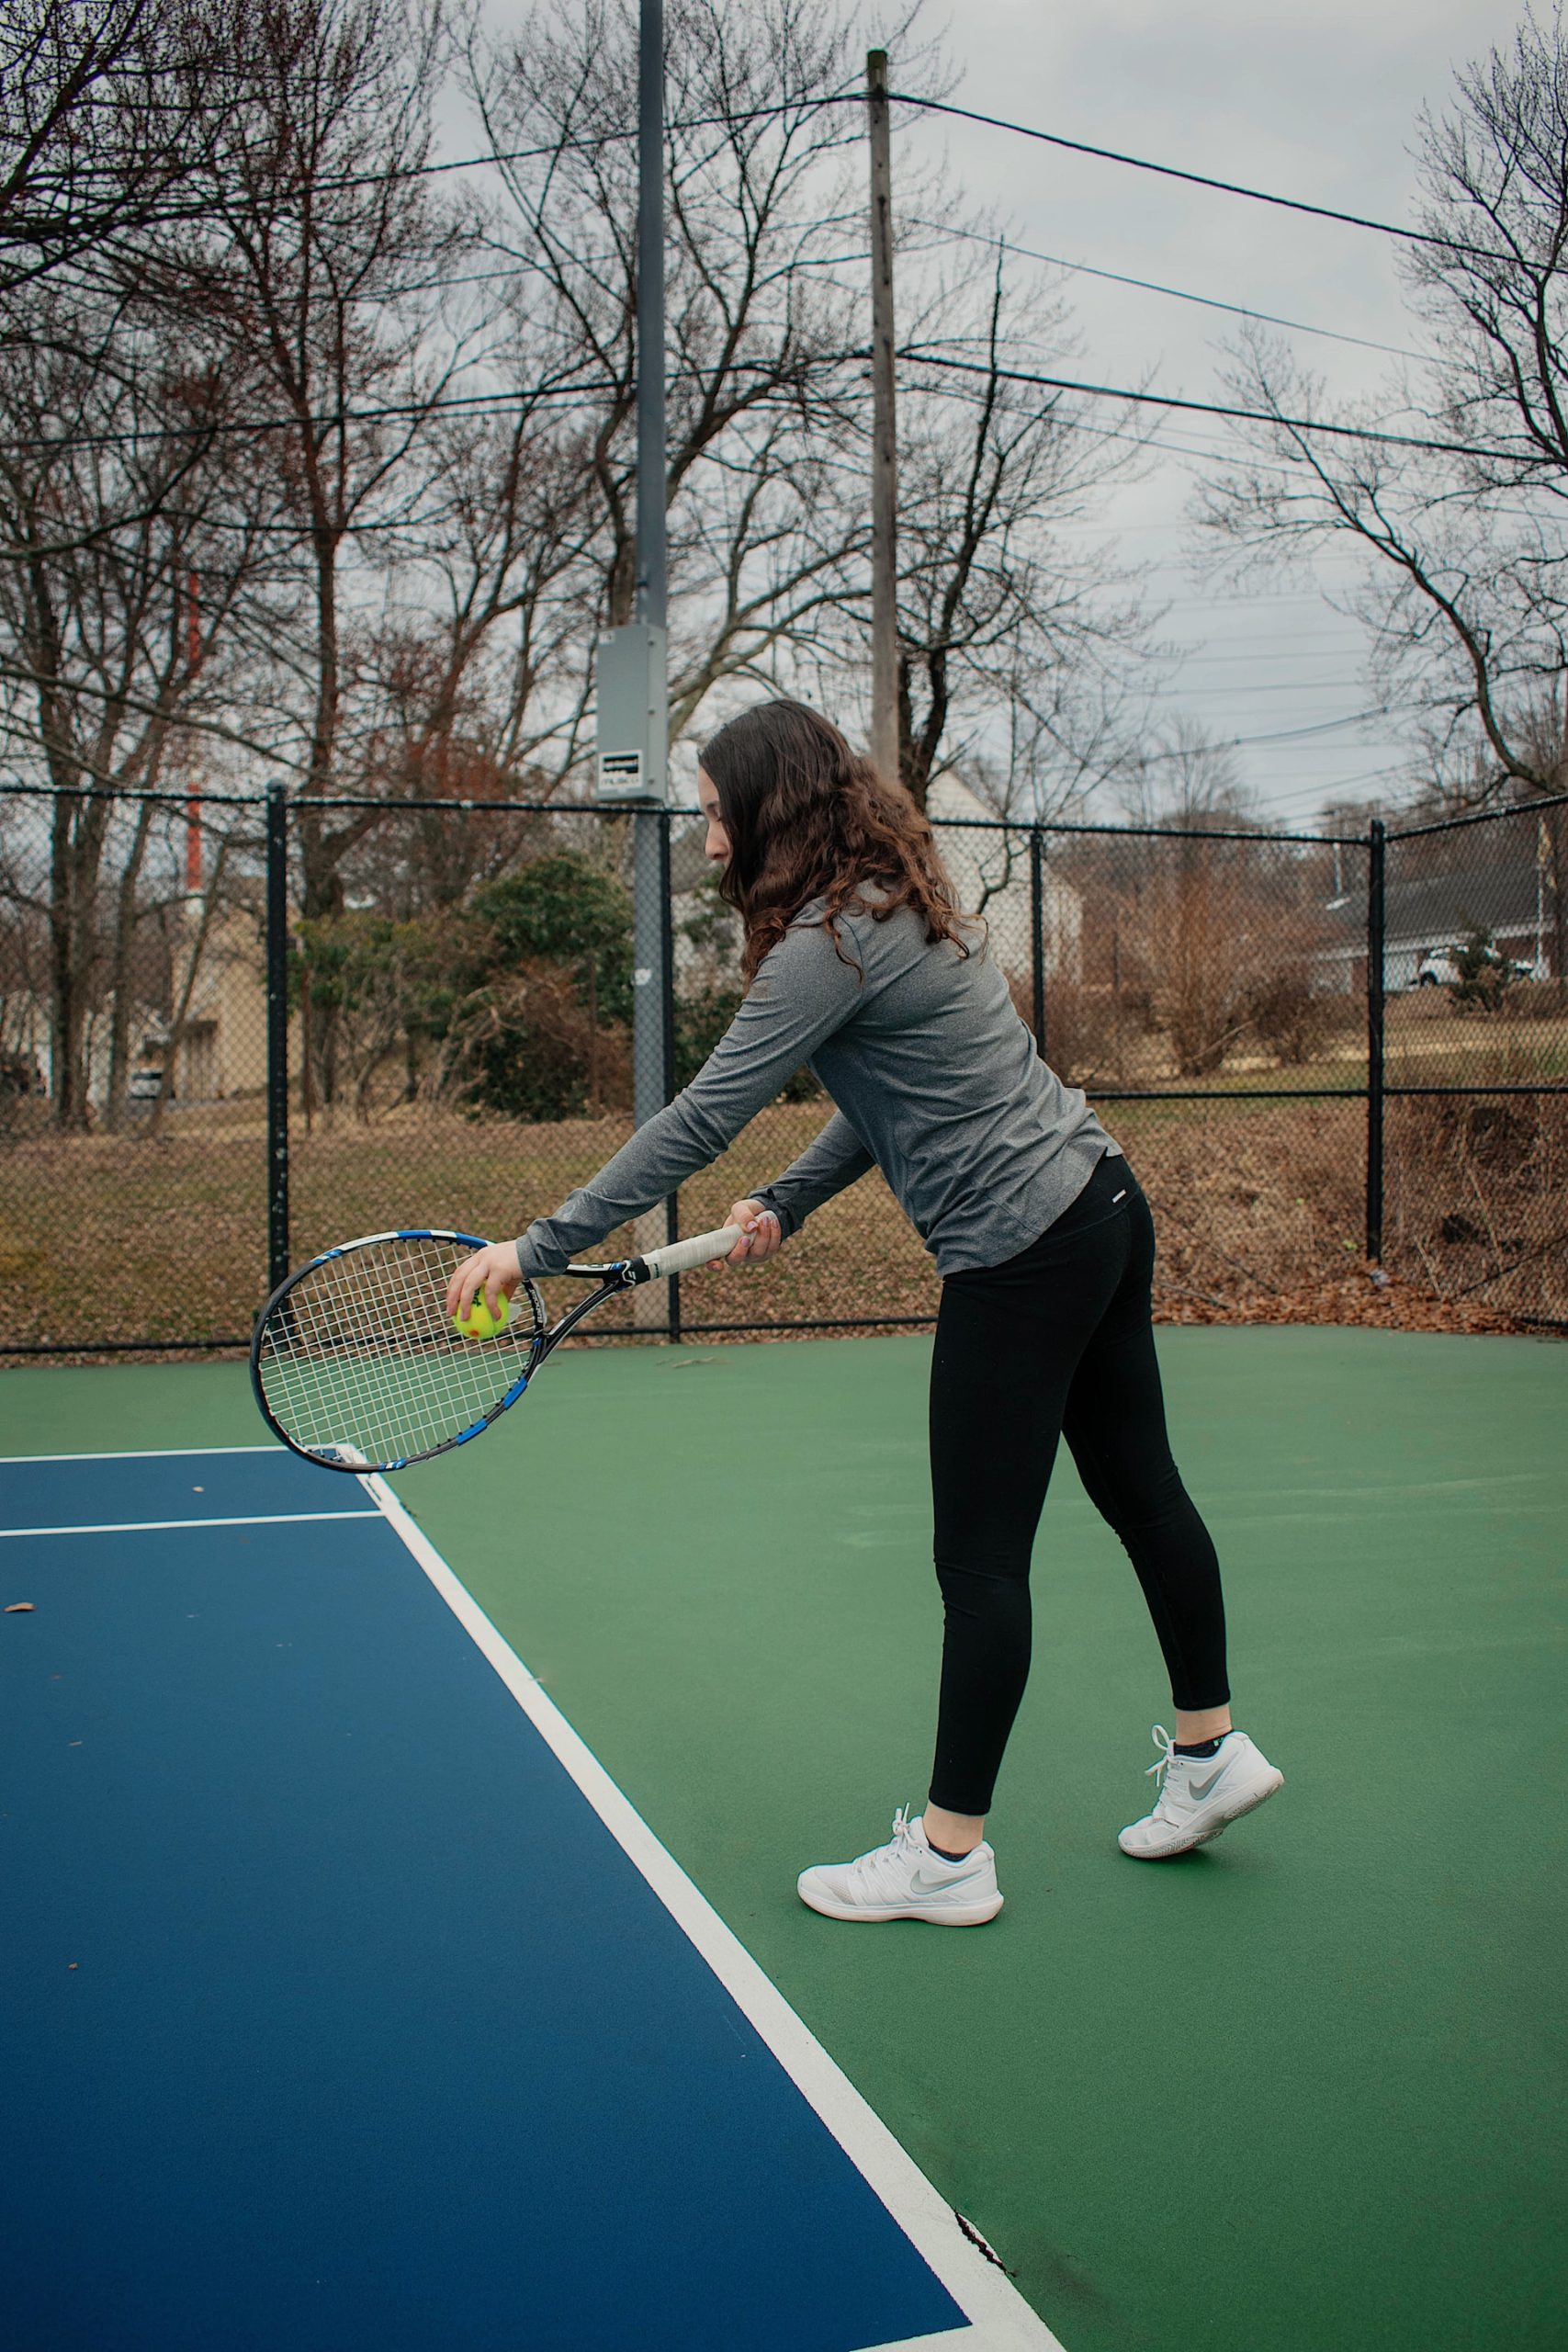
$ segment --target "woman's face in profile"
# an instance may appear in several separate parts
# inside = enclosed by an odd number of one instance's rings
[[[707,827],[704,845],[704,855],[722,867],[728,865],[731,853],[729,839],[720,817],[718,797],[711,777],[699,766],[697,773],[698,798]]]

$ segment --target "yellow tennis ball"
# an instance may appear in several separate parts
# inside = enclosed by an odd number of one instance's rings
[[[492,1317],[482,1291],[474,1297],[468,1317],[453,1316],[455,1326],[464,1337],[478,1340],[485,1340],[497,1335],[509,1322],[511,1311],[511,1300],[504,1293],[501,1295],[498,1314]]]

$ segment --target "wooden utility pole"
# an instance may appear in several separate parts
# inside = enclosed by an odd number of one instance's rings
[[[868,51],[866,71],[871,187],[873,440],[872,480],[872,757],[877,768],[892,782],[899,778],[896,524],[897,469],[894,356],[893,253],[887,57],[885,50]]]

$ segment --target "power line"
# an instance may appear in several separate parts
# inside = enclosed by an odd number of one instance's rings
[[[1326,632],[1320,641],[1326,650],[1315,650],[1313,638],[1295,638],[1287,633],[1271,633],[1239,641],[1227,633],[1223,641],[1228,646],[1240,641],[1264,646],[1284,647],[1314,662],[1331,662],[1340,665],[1355,648],[1337,634],[1330,638]],[[1182,646],[1179,657],[1185,662],[1196,662],[1206,666],[1217,663],[1246,665],[1256,665],[1260,657],[1257,652],[1207,652],[1195,646]]]
[[[1199,596],[1170,600],[1168,610],[1210,610],[1224,608],[1254,608],[1260,606],[1324,603],[1327,591],[1320,588],[1313,590],[1259,592],[1256,594],[1210,597]],[[1152,571],[1174,571],[1190,579],[1190,568],[1186,566],[1156,566]],[[1355,575],[1349,575],[1342,585],[1355,585]]]
[[[1298,479],[1301,460],[1261,458],[1249,449],[1226,449],[1209,442],[1176,442],[1154,431],[1137,432],[1091,425],[1079,417],[1063,414],[1051,419],[1055,429],[1123,442],[1134,448],[1161,451],[1181,458],[1192,473],[1213,466],[1228,466]],[[904,389],[912,395],[929,394],[941,399],[963,401],[975,408],[988,405],[985,393],[961,391],[951,387],[913,383]],[[987,338],[977,336],[944,338],[949,346],[987,343]],[[1188,524],[1184,520],[1137,526],[1145,528],[1187,529]],[[1258,413],[1260,421],[1288,423],[1293,420],[1272,420]],[[1325,432],[1356,429],[1324,425]],[[990,376],[989,362],[979,372]],[[1244,415],[1255,413],[1236,411],[1223,413]],[[1359,437],[1380,437],[1370,433]]]
[[[586,383],[558,382],[421,401],[389,401],[362,408],[343,408],[252,419],[194,421],[189,425],[113,432],[69,433],[0,440],[0,449],[14,451],[64,451],[311,429],[326,433],[349,425],[444,415],[502,413],[520,406],[591,408],[594,401],[620,390],[602,378]],[[671,384],[706,384],[704,370],[671,369],[667,379]],[[864,362],[864,352],[834,355],[830,366]],[[732,362],[732,372],[763,372],[763,362]]]
[[[1265,782],[1257,788],[1268,795],[1269,807],[1276,810],[1299,808],[1342,795],[1368,783],[1388,783],[1395,764],[1392,760],[1370,770],[1363,770],[1346,777],[1319,777],[1312,784],[1280,791]]]
[[[303,427],[327,433],[346,425],[422,418],[445,413],[482,413],[526,403],[581,402],[582,396],[600,388],[592,386],[545,385],[511,391],[456,396],[449,399],[382,403],[364,409],[337,409],[309,413],[249,419],[194,421],[189,425],[116,432],[72,433],[0,440],[0,448],[14,451],[62,451],[129,446],[293,431]]]
[[[1027,247],[1010,239],[906,215],[909,224],[946,242],[961,241],[984,245],[1080,275],[1358,347],[1416,360],[1429,355],[1265,311],[1252,306],[1211,297]],[[558,149],[539,147],[445,161],[415,168],[413,175],[469,169],[556,154]],[[495,281],[538,266],[520,257],[506,270],[477,272],[423,281],[400,290],[406,293]],[[326,181],[325,187],[371,185],[400,175],[391,173]],[[671,125],[673,130],[696,128],[721,121],[724,118],[701,118],[692,123]],[[791,109],[763,108],[732,119],[744,120]],[[835,257],[836,263],[864,262],[868,256],[857,254]],[[604,141],[630,139],[630,131],[603,134]],[[572,148],[589,148],[602,141],[567,141]],[[826,258],[803,264],[813,268],[830,266]]]
[[[1345,715],[1337,719],[1236,739],[1236,742],[1256,744],[1320,736],[1343,728],[1362,723],[1371,718],[1388,715],[1390,706],[1376,706],[1359,712]]]
[[[337,175],[313,184],[319,189],[350,189],[536,160],[555,159],[566,153],[592,153],[608,146],[634,142],[638,135],[636,124],[580,137],[569,137],[514,150],[493,149],[484,153],[391,167],[383,172]],[[863,91],[854,89],[811,98],[804,97],[752,108],[666,122],[666,135],[713,128],[728,129],[786,116],[805,117],[835,106],[863,104]]]
[[[1280,774],[1256,754],[1248,765],[1257,788],[1280,806],[1338,797],[1370,783],[1384,783],[1410,768],[1414,747],[1406,741],[1382,745],[1351,740],[1339,748],[1348,759],[1382,752],[1375,766],[1341,773],[1329,766],[1315,766],[1310,771],[1293,769]],[[1312,781],[1300,780],[1310,775]]]
[[[1259,424],[1299,432],[1325,434],[1370,443],[1483,458],[1517,466],[1521,461],[1518,453],[1424,437],[1395,435],[1371,428],[1282,415],[1123,388],[1110,387],[974,362],[939,356],[919,346],[902,346],[897,356],[911,363],[1079,394]]]
[[[1247,685],[1230,684],[1224,682],[1184,683],[1178,675],[1161,689],[1167,697],[1186,699],[1200,696],[1227,701],[1245,695],[1266,695],[1298,696],[1346,691],[1348,682],[1342,673],[1346,664],[1338,664],[1341,674],[1316,680],[1289,679]],[[1260,658],[1252,662],[1252,667],[1266,666]]]
[[[1365,711],[1345,715],[1338,718],[1308,726],[1253,734],[1213,739],[1201,745],[1138,755],[1145,764],[1192,756],[1197,752],[1218,749],[1245,748],[1274,742],[1323,735],[1340,729],[1359,723],[1371,717],[1385,715],[1389,707],[1380,706]]]
[[[1417,361],[1427,355],[1284,317],[1247,306],[1201,295],[1021,246],[1008,239],[919,220],[908,215],[914,226],[949,239],[984,244],[1069,271],[1281,327],[1293,331]]]
[[[19,452],[136,447],[164,442],[294,431],[303,427],[326,432],[350,425],[451,414],[501,413],[522,405],[587,407],[606,390],[603,380],[583,384],[548,384],[428,401],[385,402],[360,409],[338,409],[309,414],[193,423],[187,426],[20,437],[0,441],[0,448]],[[1394,435],[1371,428],[1307,420],[1124,388],[1110,387],[941,356],[924,347],[904,347],[897,356],[913,365],[1084,395],[1392,446],[1519,463],[1516,454],[1431,438]],[[1228,452],[1183,451],[1171,445],[1171,452],[1201,461],[1228,458]],[[868,355],[861,350],[839,354],[831,365],[862,366]],[[671,371],[670,381],[704,380],[697,371]],[[1140,526],[1182,528],[1182,523]]]
[[[893,102],[1001,130],[1069,152],[1114,163],[1271,206],[1373,231],[1391,237],[1499,260],[1517,258],[1422,231],[1259,189],[1068,138],[1038,128],[984,114],[944,102],[890,92]]]
[[[1517,256],[1424,231],[1202,174],[931,98],[890,92],[890,102],[1010,132],[1059,149],[1309,216],[1362,228],[1393,238],[1501,261],[1514,261]],[[351,187],[558,156],[563,153],[589,152],[636,139],[634,125],[579,138],[566,138],[528,147],[393,168],[379,174],[344,175],[317,183],[320,187]],[[752,122],[787,116],[804,117],[837,106],[860,107],[866,102],[863,89],[854,88],[751,108],[672,121],[666,126],[669,133],[740,127]]]

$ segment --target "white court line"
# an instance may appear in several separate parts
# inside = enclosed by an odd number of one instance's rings
[[[565,1769],[570,1777],[889,2212],[967,2317],[968,2326],[872,2348],[868,2352],[1064,2352],[1064,2347],[1004,2275],[963,2233],[957,2217],[640,1816],[378,1474],[358,1480]]]
[[[0,1540],[51,1536],[77,1536],[112,1533],[297,1523],[374,1518],[382,1515],[375,1510],[347,1510],[336,1511],[262,1514],[167,1520],[152,1521],[48,1526],[23,1528],[0,1528]]]
[[[180,1458],[224,1454],[269,1453],[284,1456],[290,1451],[280,1443],[209,1447],[142,1449],[139,1450],[34,1454],[0,1456],[0,1467],[6,1463],[38,1464],[113,1460]]]

